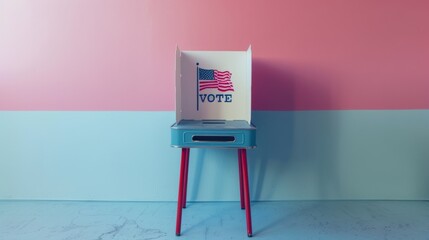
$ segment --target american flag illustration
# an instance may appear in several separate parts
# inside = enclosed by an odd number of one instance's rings
[[[221,71],[210,69],[211,70],[207,69],[198,68],[199,77],[198,82],[199,80],[199,91],[212,88],[212,89],[216,89],[222,92],[233,91],[234,91],[233,85],[231,81],[231,76],[232,74],[228,71]]]

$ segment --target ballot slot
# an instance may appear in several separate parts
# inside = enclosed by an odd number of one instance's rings
[[[233,136],[219,136],[201,135],[196,135],[192,136],[192,141],[197,142],[233,142],[235,141],[235,137]]]

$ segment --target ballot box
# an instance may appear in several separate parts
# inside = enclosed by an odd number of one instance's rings
[[[251,47],[246,51],[182,51],[177,48],[176,55],[176,122],[171,128],[171,145],[175,147],[218,147],[251,148],[256,147],[256,129],[251,122],[251,100],[252,64]]]
[[[186,201],[190,148],[235,148],[238,152],[238,162],[241,209],[245,209],[246,216],[247,236],[252,237],[252,229],[248,181],[247,158],[246,150],[256,147],[256,128],[251,121],[251,110],[252,58],[251,47],[246,51],[182,51],[177,47],[176,54],[175,84],[176,88],[176,121],[171,127],[171,146],[181,148],[182,150],[180,170],[179,187],[176,226],[176,236],[181,235],[182,208],[186,208]]]

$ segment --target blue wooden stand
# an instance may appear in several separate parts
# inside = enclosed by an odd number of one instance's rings
[[[244,120],[222,121],[224,120],[182,120],[171,127],[171,146],[182,148],[178,200],[176,226],[176,235],[180,237],[181,231],[182,208],[186,208],[186,200],[189,162],[190,148],[233,148],[238,149],[238,162],[240,190],[240,198],[241,208],[246,210],[247,236],[252,237],[252,227],[248,179],[247,156],[246,149],[256,147],[256,127]]]

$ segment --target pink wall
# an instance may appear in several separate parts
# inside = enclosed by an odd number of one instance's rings
[[[62,0],[16,0],[12,1],[0,1],[0,110],[174,110],[174,60],[176,43],[184,50],[245,50],[251,42],[254,54],[253,109],[260,110],[420,109],[429,109],[429,1],[407,0],[349,0],[280,0],[276,1],[186,0],[179,1],[155,0]]]

